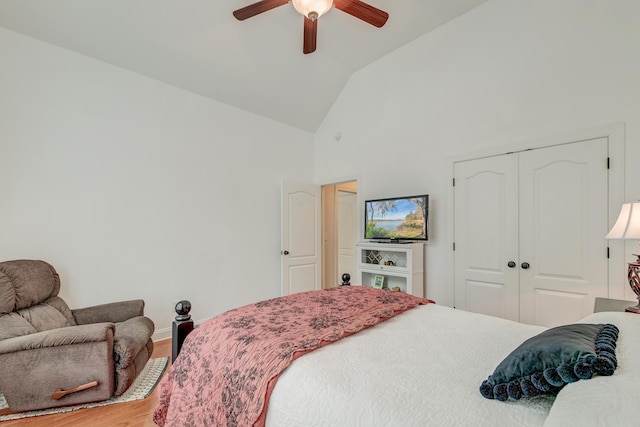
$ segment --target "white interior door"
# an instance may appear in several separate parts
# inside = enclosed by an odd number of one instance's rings
[[[608,230],[608,183],[607,160],[608,144],[606,138],[591,140],[520,153],[520,265],[521,322],[550,326],[573,322],[592,312],[596,296],[608,296],[608,275],[607,242],[604,238]]]
[[[283,182],[282,187],[281,209],[282,221],[281,251],[282,273],[282,295],[300,292],[321,289],[321,186],[288,182]]]
[[[506,155],[455,163],[455,306],[462,309],[519,321],[519,303],[518,270],[513,263],[518,262],[518,205],[517,201],[518,183],[517,155]]]
[[[356,277],[357,269],[356,244],[358,240],[357,215],[357,193],[338,190],[338,273],[335,284],[343,282],[341,278],[344,273],[349,273],[353,284]]]

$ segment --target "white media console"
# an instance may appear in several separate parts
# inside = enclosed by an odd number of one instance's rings
[[[408,243],[404,244],[396,243],[358,242],[357,246],[358,260],[358,276],[354,284],[366,286],[387,288],[393,290],[397,290],[424,298],[424,243]]]

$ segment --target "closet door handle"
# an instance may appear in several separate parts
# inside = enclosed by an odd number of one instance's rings
[[[289,251],[287,250],[283,250],[285,251],[280,252],[285,255],[289,255]]]
[[[530,264],[526,262],[523,262],[521,265],[522,268],[524,269],[528,269],[530,268]]]
[[[516,263],[513,261],[509,261],[507,265],[508,265],[509,268],[513,268],[516,267]]]

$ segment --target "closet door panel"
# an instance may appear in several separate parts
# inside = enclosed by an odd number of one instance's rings
[[[592,311],[595,296],[607,296],[607,264],[605,235],[607,231],[607,139],[597,139],[519,153],[520,184],[519,194],[520,206],[520,262],[521,322],[550,326],[575,321]]]
[[[518,268],[508,267],[509,261],[517,262],[517,253],[518,215],[517,196],[518,186],[517,155],[508,155],[455,163],[455,239],[456,245],[455,258],[455,307],[470,311],[482,313],[519,321],[518,281]]]

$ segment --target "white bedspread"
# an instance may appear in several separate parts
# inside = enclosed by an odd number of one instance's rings
[[[267,414],[267,427],[360,426],[366,427],[455,426],[538,426],[543,425],[554,398],[522,399],[516,402],[500,402],[483,398],[478,391],[481,382],[489,376],[501,360],[526,339],[539,333],[545,328],[467,312],[433,304],[412,309],[381,324],[310,353],[294,361],[280,377],[270,399]]]

